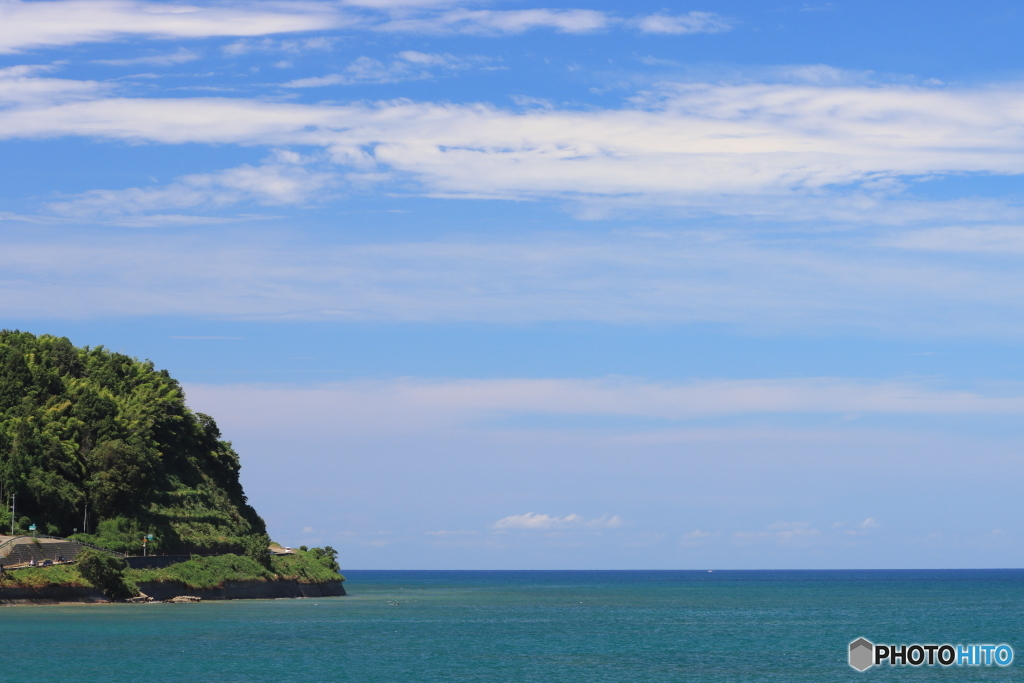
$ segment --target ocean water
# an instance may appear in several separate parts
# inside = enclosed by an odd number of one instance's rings
[[[100,606],[0,607],[0,680],[272,682],[276,681],[431,682],[435,681],[573,683],[692,681],[1024,681],[1024,570],[942,571],[346,571],[348,598]],[[1009,667],[875,667],[861,674],[847,666],[847,643],[860,636],[882,643],[1008,643],[1018,656]]]

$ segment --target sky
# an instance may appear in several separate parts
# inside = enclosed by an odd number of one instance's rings
[[[1024,10],[1018,2],[609,2],[526,0],[373,0],[187,3],[138,0],[0,0],[0,327],[57,335],[151,360],[182,382],[191,408],[211,414],[242,456],[242,483],[274,539],[286,545],[333,545],[344,568],[440,569],[1013,568],[1024,565],[1024,427]]]

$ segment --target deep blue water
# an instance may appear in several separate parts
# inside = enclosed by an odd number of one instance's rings
[[[346,571],[348,598],[139,605],[0,607],[0,680],[127,681],[432,681],[572,683],[690,681],[1024,681],[1024,570],[960,570],[952,571],[366,571]],[[846,664],[848,642],[860,636],[882,643],[1008,643],[1019,658],[1009,667],[876,667],[859,674]]]

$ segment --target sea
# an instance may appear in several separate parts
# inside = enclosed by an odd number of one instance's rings
[[[348,597],[165,604],[76,605],[0,607],[0,681],[144,682],[451,682],[566,683],[780,681],[1024,681],[1024,570],[839,571],[346,571]],[[1009,644],[1017,655],[1009,666],[874,666],[861,673],[848,666],[848,644],[861,636],[877,644]]]

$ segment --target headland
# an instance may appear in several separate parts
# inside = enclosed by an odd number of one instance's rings
[[[223,599],[344,595],[336,551],[329,547],[288,550],[270,541],[264,520],[249,503],[240,481],[241,460],[211,416],[189,410],[179,383],[152,363],[99,347],[76,347],[66,338],[3,329],[0,333],[0,502],[0,543],[0,602],[86,602],[184,598]]]

